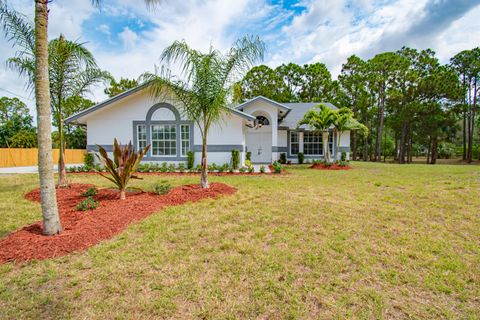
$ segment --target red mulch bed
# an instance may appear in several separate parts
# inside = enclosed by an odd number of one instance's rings
[[[311,168],[321,170],[349,170],[353,168],[350,166],[340,166],[336,164],[332,164],[331,166],[327,166],[323,164],[313,164],[309,167]]]
[[[209,189],[201,189],[199,185],[185,185],[174,188],[166,195],[161,196],[151,192],[132,192],[128,194],[126,200],[120,201],[118,190],[106,189],[100,189],[94,199],[101,202],[96,210],[78,211],[74,207],[85,198],[80,195],[93,185],[81,184],[73,184],[68,188],[57,190],[57,199],[63,231],[60,235],[46,236],[42,235],[42,225],[40,221],[16,231],[0,240],[0,264],[9,261],[22,261],[37,260],[63,256],[75,251],[84,250],[103,241],[111,238],[123,230],[133,222],[138,221],[167,206],[172,206],[235,193],[237,189],[221,183],[211,183]],[[39,202],[39,188],[26,194],[24,198]]]

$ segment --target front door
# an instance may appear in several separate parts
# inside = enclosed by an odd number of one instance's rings
[[[252,163],[271,163],[272,159],[272,135],[271,131],[263,131],[260,129],[249,129],[252,130],[246,133],[246,141],[247,151],[251,153],[251,159]]]

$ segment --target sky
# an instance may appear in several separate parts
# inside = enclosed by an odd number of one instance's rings
[[[442,63],[447,63],[451,57],[462,50],[471,49],[480,45],[480,0],[305,0],[301,1],[233,0],[163,0],[153,8],[147,8],[141,0],[103,0],[100,7],[94,7],[89,0],[54,0],[50,3],[49,24],[49,36],[51,40],[62,34],[68,39],[83,42],[94,55],[100,68],[109,71],[116,78],[124,77],[136,78],[145,71],[153,71],[155,65],[159,65],[159,57],[163,49],[174,41],[183,39],[194,48],[207,51],[211,45],[225,52],[236,39],[244,35],[258,35],[265,42],[267,50],[263,63],[272,67],[291,62],[300,64],[319,62],[325,63],[335,79],[348,57],[354,53],[364,59],[369,59],[379,52],[399,50],[403,45],[421,49],[430,48],[434,50]],[[0,34],[0,96],[18,97],[31,108],[31,113],[35,116],[33,95],[25,89],[25,80],[5,66],[6,59],[14,55],[15,49]],[[7,0],[7,4],[33,20],[34,0]],[[98,103],[106,98],[102,87],[92,88],[89,98]]]

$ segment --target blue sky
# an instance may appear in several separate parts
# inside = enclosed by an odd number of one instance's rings
[[[53,0],[50,5],[50,37],[56,37],[61,33],[70,39],[86,42],[86,46],[93,52],[100,67],[111,72],[114,76],[135,78],[145,71],[152,70],[164,48],[175,40],[184,39],[195,48],[205,50],[211,45],[225,51],[235,39],[246,34],[259,35],[267,44],[267,52],[264,63],[274,67],[282,63],[294,62],[298,63],[325,62],[335,78],[349,55],[356,54],[365,59],[370,59],[374,54],[384,51],[396,50],[406,45],[421,49],[429,47],[435,50],[442,62],[448,62],[450,57],[461,50],[473,48],[480,45],[480,0],[306,0],[300,1],[236,0],[165,0],[153,10],[148,10],[141,0],[104,0],[100,8],[92,7],[89,0]],[[0,95],[14,96],[9,91],[24,97],[29,106],[33,106],[33,99],[24,89],[24,80],[2,66],[0,70]],[[33,19],[33,0],[8,0],[7,3]],[[14,52],[4,38],[0,38],[0,59],[2,63]],[[95,102],[104,99],[103,88],[94,88],[91,97]]]

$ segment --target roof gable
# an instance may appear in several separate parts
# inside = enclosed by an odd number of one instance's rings
[[[73,123],[77,120],[83,117],[93,113],[116,102],[128,97],[133,94],[138,92],[146,88],[146,84],[143,84],[128,90],[113,97],[103,101],[91,107],[81,111],[65,119],[65,123]],[[251,121],[255,120],[255,117],[236,109],[228,108],[227,110],[235,115],[243,118],[247,120]]]

